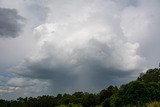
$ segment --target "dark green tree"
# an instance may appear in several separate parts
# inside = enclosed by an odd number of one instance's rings
[[[115,86],[115,87],[111,85],[112,86],[110,86],[107,88],[103,90],[99,93],[100,98],[100,102],[102,102],[107,98],[109,98],[114,94],[118,92],[118,88]]]
[[[144,73],[141,73],[139,77],[138,76],[137,80],[147,83],[152,82],[156,82],[156,83],[160,81],[160,69],[156,68],[154,69],[150,69],[146,71],[148,72]]]
[[[121,106],[132,105],[144,105],[144,104],[152,101],[156,101],[160,100],[160,84],[156,83],[145,83],[141,81],[133,81],[125,85],[122,85],[119,90],[117,94],[113,95],[110,100],[111,100],[111,105],[114,107],[119,107],[121,104]]]

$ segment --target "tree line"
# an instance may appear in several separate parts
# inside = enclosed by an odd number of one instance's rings
[[[98,93],[77,92],[70,94],[64,93],[66,94],[59,94],[56,96],[52,96],[46,95],[35,97],[18,98],[17,100],[9,100],[11,101],[1,99],[0,102],[0,107],[58,107],[61,105],[66,105],[66,107],[95,107],[99,105],[103,107],[123,107],[128,106],[126,107],[139,106],[144,106],[148,103],[154,101],[159,101],[160,99],[160,69],[156,68],[154,69],[150,69],[145,72],[147,73],[141,73],[137,79],[126,84],[121,85],[119,88],[116,86],[110,86],[105,89],[102,90]]]

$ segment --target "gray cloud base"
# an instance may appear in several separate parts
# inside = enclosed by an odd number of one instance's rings
[[[9,37],[14,38],[18,36],[21,31],[24,24],[24,20],[25,20],[22,16],[18,15],[17,10],[15,9],[4,8],[0,8],[0,37],[8,38]]]

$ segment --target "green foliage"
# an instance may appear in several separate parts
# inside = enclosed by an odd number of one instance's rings
[[[85,95],[83,99],[82,105],[84,106],[82,107],[94,107],[98,104],[97,103],[96,95],[94,94],[85,93]]]
[[[102,102],[107,98],[109,98],[114,94],[118,92],[118,89],[115,85],[115,87],[111,85],[112,86],[110,86],[107,88],[101,91],[99,95],[100,95],[100,102]]]
[[[111,107],[110,100],[110,98],[107,98],[107,100],[106,98],[102,104],[102,107]]]
[[[117,106],[116,107],[120,105],[126,105],[131,104],[136,105],[145,103],[148,99],[146,95],[148,94],[145,89],[146,89],[145,84],[139,81],[135,81],[131,82],[121,87],[120,88],[120,89],[116,96],[114,96],[114,101],[112,102],[113,106]]]
[[[151,101],[160,100],[160,84],[156,83],[146,83],[139,81],[133,81],[125,85],[121,86],[118,92],[118,93],[113,96],[112,95],[111,101],[111,105],[115,107],[118,107],[120,105],[126,106],[127,105],[141,105],[141,106]]]
[[[82,107],[82,105],[78,104],[69,104],[67,105],[60,105],[55,107]]]
[[[157,84],[160,80],[160,69],[156,68],[154,69],[150,69],[146,71],[148,72],[144,73],[141,73],[139,77],[138,76],[137,80],[147,83],[152,82],[156,82]]]

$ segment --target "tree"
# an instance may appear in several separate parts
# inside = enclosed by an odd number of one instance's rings
[[[100,102],[102,102],[107,98],[109,98],[118,91],[118,89],[115,85],[115,87],[111,85],[110,87],[109,85],[109,87],[105,89],[100,92]]]
[[[110,98],[106,98],[102,104],[102,107],[111,107],[110,100]]]
[[[144,104],[149,102],[152,101],[156,101],[160,100],[160,84],[158,83],[145,83],[141,81],[133,81],[125,85],[122,85],[119,90],[117,94],[113,95],[110,100],[111,100],[111,105],[115,107],[119,106],[120,105],[124,106],[129,105],[144,105]]]
[[[146,71],[148,72],[144,73],[141,73],[139,77],[138,76],[137,80],[140,81],[147,83],[152,82],[156,82],[156,83],[160,81],[160,69],[156,68],[154,69],[150,69]]]
[[[82,104],[84,97],[85,96],[83,92],[74,92],[76,93],[72,94],[72,99],[74,104]]]
[[[82,105],[84,106],[82,107],[94,107],[98,104],[97,103],[96,95],[94,94],[85,93],[85,95],[83,99]]]
[[[147,102],[148,100],[147,95],[150,94],[146,91],[146,87],[144,83],[139,81],[133,81],[129,83],[120,87],[120,89],[116,96],[112,96],[114,97],[110,99],[112,99],[112,105],[116,107],[120,105],[126,105],[130,104],[134,105],[143,104]]]

